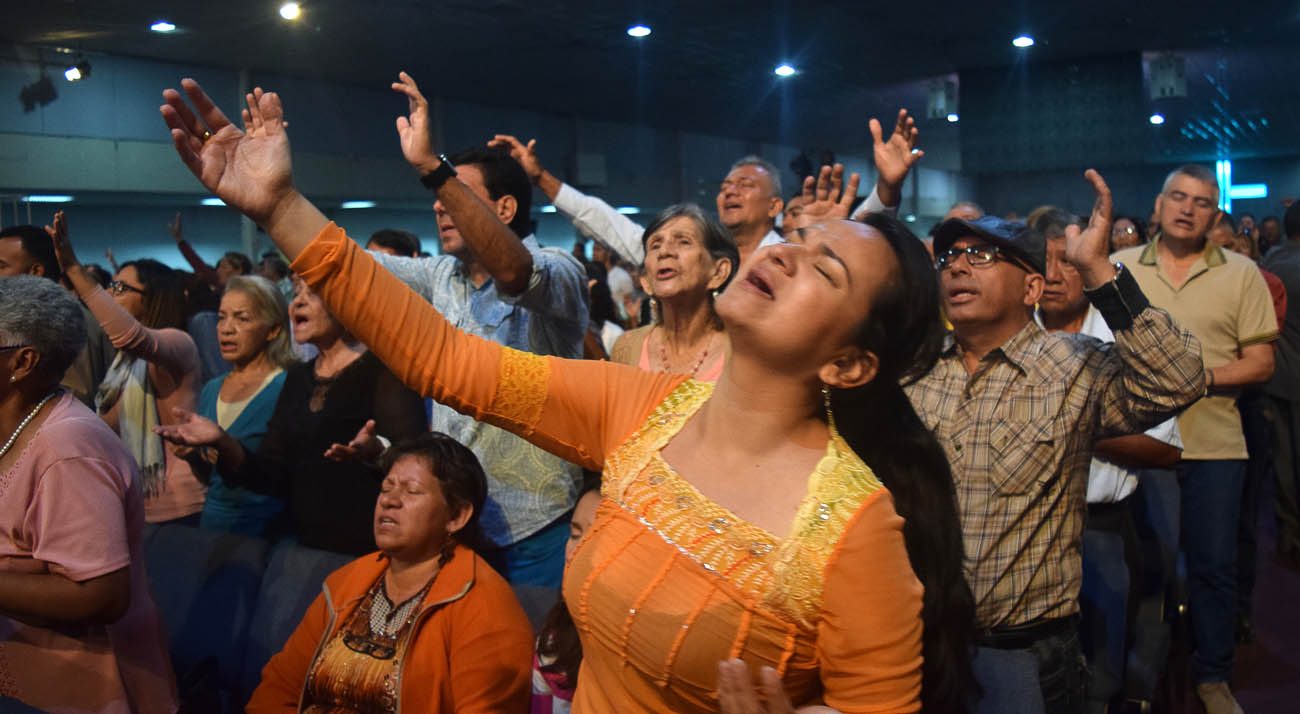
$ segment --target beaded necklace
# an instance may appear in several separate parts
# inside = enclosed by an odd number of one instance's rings
[[[661,341],[659,347],[661,366],[661,371],[666,372],[673,372],[668,358],[667,345],[667,332],[660,325],[661,335]],[[714,334],[710,334],[704,348],[696,360],[693,367],[690,371],[684,373],[695,377],[707,358],[715,336]]]
[[[0,449],[0,458],[2,458],[12,447],[25,428],[35,417],[42,407],[58,393],[57,390],[45,396],[27,415],[18,425],[15,430]]]

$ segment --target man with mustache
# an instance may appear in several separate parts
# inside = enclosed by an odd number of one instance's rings
[[[973,666],[984,691],[976,712],[1081,712],[1083,707],[1084,669],[1078,638],[1078,598],[1081,576],[1080,547],[1089,461],[1097,438],[1142,432],[1202,396],[1205,378],[1196,340],[1148,302],[1127,268],[1108,262],[1111,193],[1099,174],[1086,173],[1098,196],[1088,228],[1070,227],[1065,242],[1064,260],[1079,272],[1087,296],[1117,337],[1112,347],[1078,335],[1045,332],[1031,317],[1044,289],[1045,245],[1043,234],[1018,223],[987,216],[974,221],[950,218],[935,231],[934,246],[943,310],[955,328],[933,371],[907,388],[914,407],[944,447],[954,474],[966,556],[966,576],[976,600],[977,649]]]

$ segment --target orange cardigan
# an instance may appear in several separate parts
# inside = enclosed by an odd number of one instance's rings
[[[383,269],[338,227],[330,223],[301,253],[292,267],[324,300],[333,314],[409,387],[467,415],[516,433],[554,454],[592,470],[604,470],[604,502],[565,575],[565,591],[583,642],[584,661],[574,705],[575,714],[717,711],[716,664],[728,656],[775,667],[796,705],[824,702],[844,712],[905,712],[920,709],[922,587],[912,571],[890,493],[837,435],[813,476],[792,478],[791,487],[807,490],[789,537],[761,533],[698,494],[652,457],[708,397],[711,387],[676,374],[649,373],[624,364],[540,357],[461,333],[422,298]]]
[[[514,713],[525,711],[529,702],[533,632],[509,585],[474,552],[458,545],[452,558],[443,566],[422,602],[414,637],[402,666],[399,712]],[[264,668],[261,681],[245,710],[250,714],[300,712],[307,674],[323,645],[349,617],[388,565],[386,559],[378,553],[362,557],[331,574],[283,649]]]

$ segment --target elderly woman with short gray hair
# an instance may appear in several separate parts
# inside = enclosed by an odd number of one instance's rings
[[[0,279],[0,481],[5,489],[0,508],[0,588],[0,645],[5,653],[6,693],[42,710],[74,712],[175,712],[175,689],[157,613],[148,590],[142,550],[144,511],[138,468],[119,438],[102,420],[58,384],[85,342],[85,322],[76,300],[58,285],[41,277],[21,276]]]

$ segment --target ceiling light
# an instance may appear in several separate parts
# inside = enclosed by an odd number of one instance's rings
[[[205,206],[226,206],[225,202],[221,199],[216,197],[205,198],[200,200],[200,205]]]
[[[91,66],[88,60],[81,58],[75,64],[68,67],[64,73],[65,78],[70,82],[76,82],[89,77],[91,70]]]
[[[150,25],[150,30],[157,33],[169,33],[177,30],[176,25],[166,20],[159,20]]]
[[[352,201],[345,201],[340,204],[340,209],[362,209],[373,208],[377,204],[373,201],[365,200],[354,200]]]
[[[650,27],[642,24],[638,24],[630,27],[625,32],[630,36],[636,38],[642,38],[650,35],[652,31]]]
[[[1235,200],[1244,199],[1260,199],[1268,197],[1268,185],[1262,184],[1240,184],[1232,186],[1229,190],[1230,198]]]
[[[541,213],[548,214],[552,214],[557,213],[557,208],[553,205],[545,205],[541,207]]]
[[[1020,48],[1026,48],[1034,46],[1035,42],[1034,38],[1027,35],[1020,35],[1013,39],[1012,42],[1013,46]]]
[[[73,201],[74,197],[71,195],[47,194],[31,194],[23,197],[23,201],[29,203],[68,203]]]
[[[949,123],[957,123],[959,120],[959,115],[955,113],[948,113],[946,118]]]
[[[1149,123],[1153,125],[1162,125],[1165,121],[1165,117],[1161,114],[1157,113],[1153,113],[1149,118]]]
[[[790,77],[796,74],[797,70],[791,65],[783,62],[774,69],[774,74],[780,77]]]
[[[280,16],[286,20],[295,20],[299,18],[301,14],[301,5],[297,2],[286,2],[280,6],[279,11]]]
[[[631,206],[621,206],[616,209],[618,213],[626,215],[635,215],[640,213],[641,211],[639,207]]]

